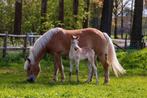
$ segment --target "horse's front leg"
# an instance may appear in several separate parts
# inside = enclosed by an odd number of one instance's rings
[[[61,79],[62,83],[64,80],[64,76],[65,78],[64,73],[64,69],[62,63],[62,59],[60,54],[55,53],[54,56],[54,64],[55,68],[54,69],[54,73],[53,80],[56,81],[57,80],[58,68],[60,70],[61,74]]]

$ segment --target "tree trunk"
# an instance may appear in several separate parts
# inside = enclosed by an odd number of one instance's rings
[[[41,5],[41,27],[42,25],[40,33],[42,34],[46,31],[41,30],[43,29],[43,24],[46,20],[47,7],[47,1],[49,0],[42,0]]]
[[[132,4],[131,2],[131,6],[130,17],[130,34],[132,32],[132,28],[131,30],[133,19],[133,10],[134,0],[131,0]],[[135,6],[134,5],[134,7],[135,7]]]
[[[123,7],[124,9],[123,4],[123,0],[121,0],[121,39],[123,39],[124,28],[123,23]]]
[[[41,7],[41,16],[45,18],[46,17],[47,9],[47,1],[49,0],[42,0]]]
[[[100,27],[101,31],[108,33],[109,37],[111,34],[111,30],[112,18],[112,14],[113,4],[113,0],[104,0],[102,12],[101,25],[101,29]]]
[[[91,14],[90,17],[90,25],[91,27],[99,29],[99,18],[98,14],[99,8],[97,7],[97,3],[93,1],[91,3],[91,10],[92,10],[90,14]]]
[[[63,27],[64,25],[64,0],[59,0],[59,13],[58,20],[61,22],[57,25],[60,27]]]
[[[89,17],[88,13],[89,11],[90,0],[84,0],[84,1],[86,5],[84,8],[84,10],[86,13],[86,17],[83,18],[83,28],[87,28],[88,27]]]
[[[78,17],[78,12],[79,0],[73,0],[73,10],[74,22],[75,22],[73,26],[75,28],[77,23]]]
[[[130,35],[131,39],[130,47],[133,48],[137,49],[142,47],[142,41],[141,43],[142,39],[142,19],[143,5],[143,0],[135,0],[135,6],[134,13],[133,24],[132,31]]]
[[[118,38],[117,35],[117,20],[118,16],[117,13],[118,15],[117,9],[118,11],[118,2],[119,1],[115,0],[115,4],[114,8],[115,6],[114,13],[114,37],[115,39]]]
[[[14,34],[18,34],[17,35],[21,34],[21,30],[22,16],[22,0],[16,0],[15,3],[15,14],[14,27]]]

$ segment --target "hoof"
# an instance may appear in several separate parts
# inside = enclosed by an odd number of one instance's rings
[[[58,80],[54,79],[50,81],[53,83],[58,82],[56,81]]]
[[[109,82],[105,82],[102,84],[106,85],[109,85]]]
[[[52,81],[47,82],[53,84],[57,82],[54,80],[50,80]]]
[[[66,81],[64,79],[60,81],[63,83]]]
[[[86,80],[85,83],[90,83],[90,80]]]
[[[28,81],[26,82],[33,83],[36,81],[32,78],[26,80]]]
[[[98,83],[100,82],[96,82],[96,85],[100,84]]]

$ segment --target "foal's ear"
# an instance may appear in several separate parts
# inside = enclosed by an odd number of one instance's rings
[[[28,57],[26,60],[30,63],[31,63],[31,61]]]
[[[79,37],[79,36],[72,35],[72,39],[77,39],[78,41]]]
[[[76,38],[78,41],[80,37],[78,36]]]

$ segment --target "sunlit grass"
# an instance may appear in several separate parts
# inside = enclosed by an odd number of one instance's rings
[[[62,84],[59,80],[57,83],[52,83],[50,77],[51,79],[51,73],[50,75],[46,72],[48,71],[43,72],[42,71],[40,76],[35,83],[31,84],[24,81],[26,79],[25,74],[23,71],[18,71],[14,72],[12,68],[12,70],[11,72],[7,72],[3,71],[3,73],[0,73],[0,96],[3,97],[7,97],[14,98],[18,97],[33,98],[45,98],[49,97],[56,98],[64,97],[69,98],[117,98],[146,98],[147,96],[147,82],[146,84],[147,79],[146,76],[140,75],[124,76],[119,78],[113,77],[115,76],[110,76],[111,80],[109,85],[103,85],[103,77],[104,76],[100,75],[99,80],[100,80],[98,85],[95,84],[95,79],[90,83],[84,83],[85,79],[86,81],[87,76],[84,76],[84,77],[80,75],[80,83],[78,83],[76,82],[75,73],[73,77],[73,82],[68,82],[68,77],[66,77],[66,81],[63,83]]]
[[[80,78],[80,82],[78,83],[76,82],[75,67],[72,76],[72,80],[71,84],[68,80],[69,78],[69,62],[66,57],[64,58],[63,62],[65,66],[65,72],[66,78],[64,83],[62,83],[60,77],[60,72],[59,75],[58,80],[55,84],[51,82],[53,73],[53,61],[52,63],[53,58],[51,57],[47,58],[46,56],[41,62],[42,67],[41,65],[42,70],[36,82],[31,84],[26,82],[26,74],[23,69],[23,66],[24,60],[21,55],[14,54],[10,54],[7,58],[8,59],[1,59],[0,64],[0,98],[147,98],[147,70],[145,64],[147,64],[146,57],[147,49],[143,49],[145,50],[135,51],[128,51],[128,53],[124,52],[118,52],[118,57],[120,61],[123,66],[127,71],[127,73],[121,77],[117,78],[116,78],[112,72],[111,72],[109,85],[103,85],[104,78],[103,75],[103,69],[101,65],[99,63],[98,66],[99,79],[99,83],[97,86],[95,83],[95,77],[93,77],[93,81],[90,83],[84,83],[84,82],[87,78],[87,67],[86,63],[82,62],[80,65],[80,74],[79,72]],[[18,56],[13,56],[16,55]]]

